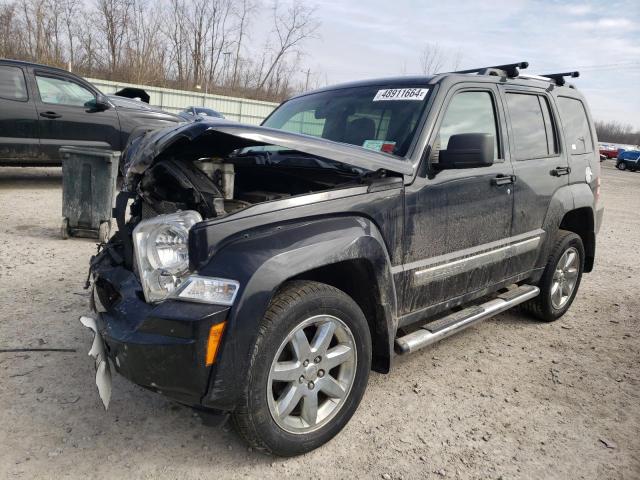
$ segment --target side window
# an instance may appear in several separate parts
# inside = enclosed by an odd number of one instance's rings
[[[492,135],[494,139],[494,160],[501,158],[498,145],[497,124],[493,98],[490,92],[470,91],[455,94],[448,106],[439,130],[431,157],[431,162],[437,162],[439,157],[439,151],[447,149],[449,140],[452,135],[471,133],[486,133]]]
[[[94,100],[95,96],[92,92],[76,83],[65,79],[36,75],[37,84],[42,102],[52,104],[75,106],[85,106],[86,103]]]
[[[557,141],[552,121],[551,113],[547,99],[539,95],[515,93],[507,93],[506,97],[511,121],[513,141],[516,160],[526,160],[547,157],[558,153]]]
[[[27,101],[28,97],[25,80],[22,70],[20,68],[11,66],[0,66],[0,98],[18,101]]]
[[[593,145],[591,133],[585,109],[583,103],[577,99],[565,97],[558,97],[558,104],[566,139],[567,147],[570,154],[576,154],[589,153],[593,152]]]

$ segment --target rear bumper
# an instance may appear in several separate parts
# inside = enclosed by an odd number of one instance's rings
[[[156,305],[147,304],[143,299],[141,287],[132,272],[120,267],[94,272],[92,303],[98,329],[104,340],[106,352],[117,372],[134,383],[191,406],[200,407],[217,365],[206,367],[205,360],[208,333],[212,325],[225,321],[229,307],[168,300]]]

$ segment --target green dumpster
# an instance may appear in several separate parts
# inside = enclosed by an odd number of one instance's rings
[[[120,156],[120,152],[100,149],[77,147],[63,147],[59,150],[62,160],[63,182],[62,222],[61,229],[62,239],[71,236],[96,238],[101,242],[105,242],[109,239],[111,212],[115,193],[117,176]]]

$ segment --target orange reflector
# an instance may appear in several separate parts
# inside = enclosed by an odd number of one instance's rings
[[[223,322],[218,324],[213,325],[210,329],[209,334],[207,345],[206,356],[206,366],[210,366],[215,363],[216,357],[220,342],[226,323],[227,322]]]

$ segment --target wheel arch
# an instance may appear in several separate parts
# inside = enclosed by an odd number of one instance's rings
[[[282,227],[265,226],[264,231],[256,230],[223,247],[198,273],[204,276],[234,278],[241,286],[228,318],[226,338],[218,355],[221,368],[217,368],[203,400],[203,405],[224,410],[233,410],[239,393],[237,379],[247,374],[248,362],[262,318],[274,296],[287,281],[298,279],[315,279],[336,287],[349,294],[364,311],[373,332],[372,341],[375,346],[374,370],[384,372],[389,370],[393,348],[393,339],[397,325],[397,300],[390,259],[384,239],[376,226],[370,219],[358,215],[297,220]],[[356,282],[374,286],[370,290],[376,294],[372,297],[365,295],[363,290],[349,285]],[[334,278],[338,273],[346,276],[344,281]]]
[[[384,302],[385,292],[381,291],[381,286],[376,275],[374,266],[368,258],[354,258],[308,270],[286,280],[309,280],[316,281],[330,285],[344,292],[353,299],[363,312],[368,324],[372,342],[372,370],[381,373],[388,373],[391,365],[391,351],[390,346],[393,340],[393,335],[389,328],[392,315],[389,304]]]
[[[584,272],[592,272],[595,256],[595,245],[596,241],[594,223],[594,213],[592,208],[587,206],[577,208],[566,213],[562,219],[558,228],[576,233],[581,238],[585,251],[585,257]]]
[[[540,274],[547,260],[550,251],[555,241],[556,235],[559,229],[567,230],[575,233],[581,237],[585,250],[585,261],[584,272],[592,271],[595,257],[596,237],[596,224],[594,207],[596,200],[593,192],[587,183],[576,183],[557,190],[551,199],[543,225],[543,229],[547,232],[547,237],[538,257],[536,264]]]

